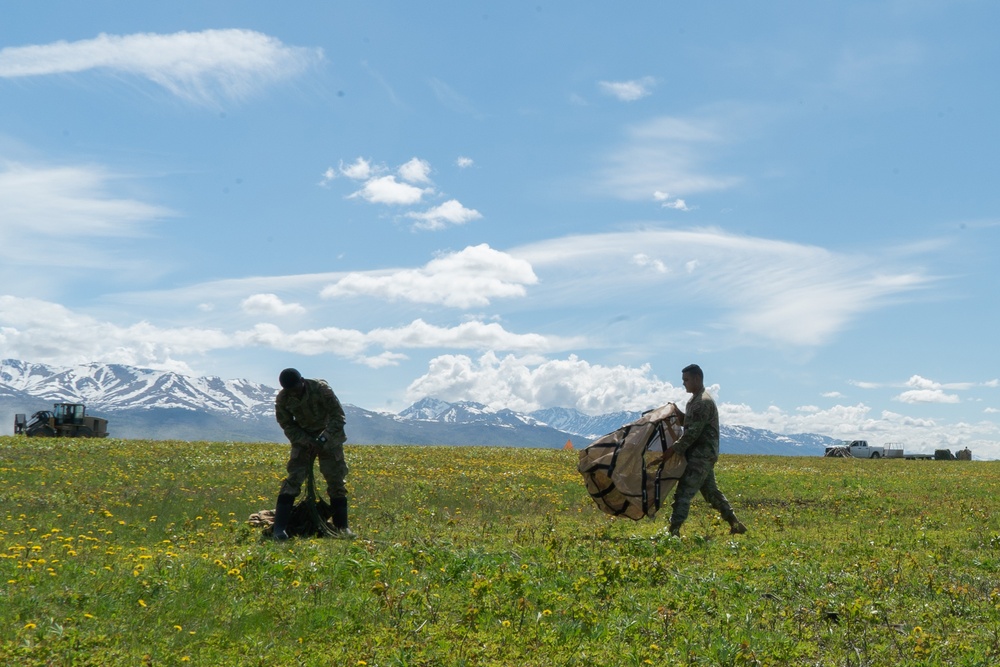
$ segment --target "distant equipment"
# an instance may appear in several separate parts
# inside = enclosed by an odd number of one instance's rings
[[[108,420],[101,418],[86,416],[86,408],[82,403],[55,403],[52,411],[45,410],[36,412],[28,420],[23,413],[15,414],[14,435],[21,434],[31,437],[93,437],[102,438],[108,436],[107,426]]]
[[[936,449],[934,454],[914,453],[906,453],[898,444],[888,444],[884,446],[874,446],[863,440],[856,440],[825,448],[824,456],[829,457],[864,458],[876,459],[883,458],[903,458],[909,460],[972,460],[972,451],[966,448],[955,453],[948,449]]]

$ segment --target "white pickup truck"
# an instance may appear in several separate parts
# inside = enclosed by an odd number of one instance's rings
[[[887,458],[904,458],[904,453],[902,448],[894,448],[890,446],[872,446],[865,440],[856,440],[848,442],[844,442],[837,446],[833,447],[828,447],[826,451],[827,456],[834,455],[831,450],[838,452],[846,453],[855,458],[868,458],[872,459]]]

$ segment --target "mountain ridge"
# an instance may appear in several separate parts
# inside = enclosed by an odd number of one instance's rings
[[[0,432],[12,433],[13,415],[51,408],[54,402],[83,402],[90,414],[108,418],[110,437],[189,440],[286,442],[274,418],[274,400],[278,389],[246,380],[226,380],[216,376],[195,377],[116,364],[88,363],[65,369],[12,359],[0,360],[0,416],[7,424]],[[545,408],[525,414],[506,409],[496,409],[471,401],[449,402],[427,396],[398,413],[371,411],[345,403],[348,442],[361,444],[476,445],[559,448],[569,440],[579,447],[639,417],[641,412],[620,411],[592,417],[571,408]],[[721,448],[722,453],[797,455],[822,455],[824,447],[835,440],[816,434],[784,435],[751,427],[722,425]]]

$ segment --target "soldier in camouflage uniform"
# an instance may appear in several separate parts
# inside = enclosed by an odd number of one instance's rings
[[[344,481],[348,471],[343,449],[346,438],[344,428],[346,417],[340,402],[328,384],[324,380],[304,379],[296,369],[289,368],[282,371],[278,379],[282,388],[276,398],[275,409],[276,419],[291,444],[291,451],[287,466],[287,476],[282,483],[277,500],[273,533],[276,540],[288,539],[286,530],[295,500],[313,464],[314,459],[318,458],[320,471],[327,483],[334,526],[344,537],[354,537],[348,525],[347,489]]]
[[[746,527],[737,518],[730,504],[717,485],[714,472],[714,466],[718,458],[720,433],[718,409],[713,399],[705,389],[702,369],[693,363],[682,370],[682,379],[685,389],[693,395],[688,402],[681,423],[684,427],[684,434],[673,444],[672,449],[685,455],[687,462],[685,470],[675,490],[669,529],[671,534],[678,535],[682,524],[687,519],[691,502],[698,491],[715,508],[730,525],[730,533],[735,534],[746,533]]]

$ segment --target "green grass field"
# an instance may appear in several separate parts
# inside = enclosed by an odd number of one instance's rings
[[[263,444],[103,440],[47,440],[0,437],[0,576],[2,580],[0,664],[43,665],[994,665],[1000,663],[1000,517],[996,510],[1000,463],[724,456],[717,466],[718,481],[751,532],[735,538],[699,497],[680,540],[665,534],[669,509],[653,521],[613,520],[595,509],[576,470],[577,453],[534,449],[349,446],[352,523],[359,540],[299,539],[280,544],[262,539],[246,520],[256,510],[271,508],[283,471],[287,447]]]

